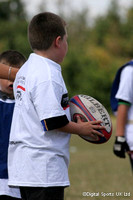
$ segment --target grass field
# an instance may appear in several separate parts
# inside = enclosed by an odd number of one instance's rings
[[[92,144],[82,140],[79,136],[73,135],[71,139],[70,152],[70,158],[69,175],[71,184],[70,187],[65,189],[65,200],[133,200],[133,176],[131,170],[129,161],[128,156],[124,159],[117,158],[113,153],[112,149],[115,137],[114,135],[115,125],[115,121],[116,120],[112,119],[113,123],[113,133],[110,139],[107,143],[96,145],[98,144]],[[83,192],[86,196],[83,196]]]

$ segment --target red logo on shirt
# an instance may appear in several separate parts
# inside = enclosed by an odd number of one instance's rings
[[[25,88],[20,85],[18,85],[17,88],[22,89],[24,92],[25,90]]]

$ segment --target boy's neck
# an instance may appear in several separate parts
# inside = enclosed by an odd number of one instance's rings
[[[57,63],[58,63],[58,61],[56,57],[56,54],[52,51],[49,50],[45,51],[41,51],[35,50],[34,53],[36,53],[36,54],[49,59]]]

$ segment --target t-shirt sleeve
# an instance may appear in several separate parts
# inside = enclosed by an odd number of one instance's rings
[[[133,99],[133,67],[129,66],[124,69],[123,70],[121,74],[119,87],[118,91],[116,95],[116,98],[119,99],[126,101],[130,103],[132,103]]]
[[[124,105],[131,106],[131,103],[124,100],[119,99],[118,101],[118,105]]]
[[[63,89],[61,85],[53,81],[47,81],[45,82],[40,84],[32,90],[32,97],[33,103],[35,107],[37,114],[42,124],[45,131],[51,130],[55,129],[60,128],[66,125],[69,121],[61,104],[62,100],[63,93]]]

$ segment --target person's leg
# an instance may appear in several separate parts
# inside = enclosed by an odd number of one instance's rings
[[[20,187],[21,197],[22,195],[22,200],[64,200],[64,187],[49,187],[45,188],[39,187]]]
[[[132,171],[133,173],[133,153],[128,155],[130,156],[129,157],[131,166]]]

